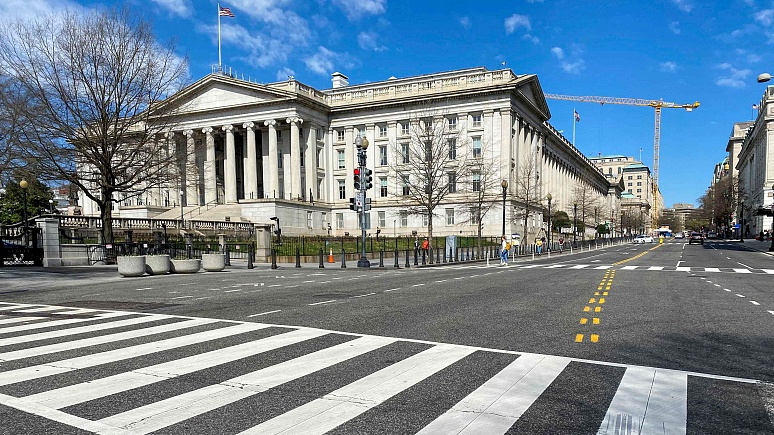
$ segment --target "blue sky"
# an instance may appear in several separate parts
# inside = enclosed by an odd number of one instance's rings
[[[714,164],[723,160],[733,122],[751,120],[751,107],[761,99],[765,87],[754,80],[759,72],[774,72],[774,2],[770,0],[625,0],[480,0],[476,1],[320,0],[222,0],[220,5],[231,8],[235,18],[222,18],[223,63],[239,73],[265,83],[285,79],[289,75],[319,89],[330,88],[330,73],[337,70],[349,76],[351,84],[478,66],[497,69],[503,61],[518,74],[537,74],[545,93],[655,99],[683,104],[701,101],[701,108],[689,113],[679,109],[667,109],[663,112],[660,160],[660,185],[667,207],[676,202],[694,202],[710,184]],[[643,163],[651,167],[653,158],[654,109],[648,108],[548,100],[552,116],[549,122],[571,139],[573,107],[582,115],[576,130],[576,146],[587,155],[625,154],[639,158],[641,147]],[[217,1],[205,0],[129,0],[126,5],[152,22],[160,40],[176,39],[181,56],[188,56],[192,81],[205,76],[217,62]],[[0,17],[29,17],[66,8],[93,8],[121,3],[108,0],[4,0],[0,5]]]

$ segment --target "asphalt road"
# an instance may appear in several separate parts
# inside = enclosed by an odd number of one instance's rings
[[[248,269],[237,267],[221,272],[118,279],[113,268],[59,271],[0,269],[0,319],[0,422],[15,422],[0,433],[274,433],[399,433],[692,434],[773,433],[774,357],[774,260],[759,242],[710,241],[700,246],[673,239],[664,244],[621,245],[585,252],[517,259],[505,267],[481,262],[421,268],[341,268],[337,265]],[[301,339],[242,354],[233,349],[283,337],[301,333]],[[171,364],[210,352],[220,356],[187,371]],[[128,350],[186,338],[185,345],[137,354]],[[129,387],[144,370],[165,378]],[[49,306],[86,308],[79,315]],[[50,366],[71,368],[49,374]],[[23,314],[23,310],[37,307],[45,311]],[[219,333],[218,339],[191,339]],[[64,319],[77,321],[48,327]],[[115,355],[101,362],[96,355]],[[230,335],[223,330],[246,328]]]

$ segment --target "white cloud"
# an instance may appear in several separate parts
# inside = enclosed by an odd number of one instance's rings
[[[536,45],[540,44],[540,39],[536,36],[530,34],[527,34],[523,35],[522,39],[530,41],[534,44]]]
[[[459,17],[459,22],[462,27],[466,29],[470,29],[472,27],[472,23],[469,17],[468,16],[464,16],[460,18]]]
[[[52,15],[57,15],[66,10],[78,11],[84,9],[81,5],[69,0],[4,0],[0,2],[0,22],[6,22],[13,21],[17,19],[28,21]]]
[[[551,54],[559,60],[559,64],[563,71],[573,74],[577,74],[586,69],[585,61],[582,58],[583,50],[578,47],[571,47],[570,55],[568,56],[562,48],[558,47],[554,47],[550,49]]]
[[[291,77],[295,77],[295,73],[294,70],[293,70],[288,67],[285,67],[277,71],[277,76],[276,74],[277,81],[283,81],[287,80]]]
[[[187,0],[151,0],[156,4],[162,8],[167,10],[173,15],[178,16],[184,18],[189,18],[192,14],[192,10],[190,2]]]
[[[723,63],[716,67],[725,73],[725,74],[717,78],[715,82],[718,86],[737,88],[741,88],[746,86],[749,77],[752,72],[748,69],[737,69],[728,63]]]
[[[358,44],[362,49],[367,50],[371,50],[379,52],[389,50],[386,46],[378,44],[377,39],[376,33],[372,32],[361,32],[357,37]]]
[[[766,26],[770,26],[774,21],[774,9],[764,9],[754,13],[754,20]]]
[[[681,11],[689,13],[693,8],[693,6],[689,0],[672,0],[672,1]]]
[[[517,29],[521,27],[525,28],[528,32],[532,29],[528,17],[524,15],[514,14],[513,15],[505,19],[504,23],[506,34],[511,34]]]
[[[663,72],[675,72],[677,69],[677,65],[676,63],[671,61],[666,61],[668,62],[664,62],[660,63],[660,70]]]
[[[305,59],[304,62],[309,70],[315,73],[323,75],[327,75],[335,71],[337,68],[342,69],[350,69],[356,66],[358,62],[352,58],[348,53],[337,53],[319,45],[317,53]]]
[[[349,20],[355,20],[366,15],[378,15],[384,13],[386,10],[386,0],[333,0],[333,3],[340,7],[345,13]]]
[[[678,21],[674,21],[669,24],[669,29],[672,33],[676,34],[680,34],[681,30],[680,28],[680,24]]]
[[[289,53],[293,51],[293,46],[289,41],[272,37],[259,32],[251,32],[243,27],[235,24],[223,25],[221,28],[221,38],[224,47],[228,47],[224,50],[224,58],[229,56],[229,47],[237,47],[248,54],[243,56],[243,60],[248,64],[259,67],[264,68],[286,60]],[[211,35],[214,43],[217,43],[217,25],[201,26],[197,29]]]

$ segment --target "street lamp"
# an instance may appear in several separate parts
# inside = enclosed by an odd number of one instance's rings
[[[179,191],[180,203],[181,219],[180,228],[182,231],[184,221],[184,217],[183,200],[184,191],[182,190]]]
[[[574,201],[573,204],[574,208],[573,221],[573,245],[574,247],[576,241],[577,235],[577,205],[578,205],[577,201]]]
[[[365,226],[366,222],[365,216],[366,202],[366,183],[362,181],[358,194],[361,203],[360,212],[362,245],[361,256],[357,263],[357,267],[370,267],[370,263],[366,256],[366,230]],[[357,149],[359,166],[361,174],[365,174],[367,153],[366,152],[369,145],[369,141],[358,134],[354,142]]]
[[[762,73],[757,76],[757,82],[760,83],[768,82],[773,77],[768,73]]]
[[[54,214],[53,199],[49,199],[48,201],[50,206],[50,211],[52,215]]]
[[[29,185],[25,179],[22,179],[19,184],[20,188],[22,189],[23,195],[23,207],[22,211],[23,217],[23,238],[25,247],[28,243],[27,228],[28,223],[27,222],[27,189]]]
[[[502,235],[505,236],[505,231],[506,209],[506,197],[507,193],[508,181],[506,180],[502,180],[501,182],[501,186],[503,190],[503,206],[502,227]]]
[[[548,209],[548,244],[550,250],[551,242],[551,217],[552,219],[551,210],[552,195],[549,193],[548,195],[547,193]]]
[[[598,208],[596,207],[594,208],[595,214],[595,221],[594,219],[595,225],[595,240],[597,237],[597,230],[599,226],[598,219]]]

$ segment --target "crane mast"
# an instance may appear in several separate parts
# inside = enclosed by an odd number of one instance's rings
[[[661,112],[662,108],[679,108],[691,111],[699,107],[701,103],[697,102],[686,104],[678,104],[661,100],[653,100],[630,98],[604,97],[598,96],[575,96],[555,94],[543,94],[546,98],[550,99],[580,102],[606,104],[611,104],[654,107],[655,111],[654,142],[653,151],[654,152],[652,174],[652,198],[653,202],[652,217],[652,228],[655,229],[658,225],[658,206],[659,158],[661,119]]]

